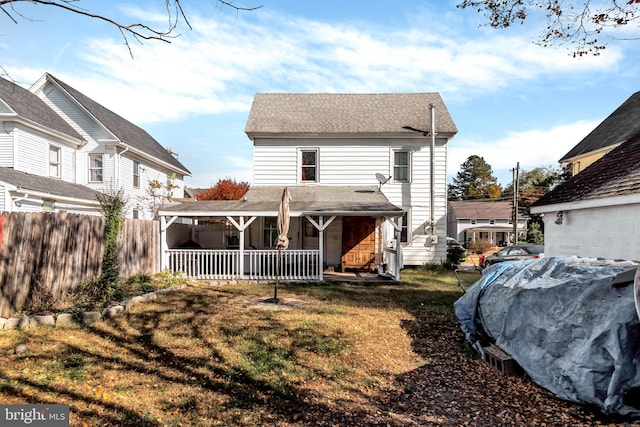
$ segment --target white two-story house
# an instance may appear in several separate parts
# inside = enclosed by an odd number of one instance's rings
[[[382,271],[396,275],[400,267],[446,260],[446,175],[447,143],[458,131],[438,93],[378,94],[305,94],[265,93],[256,95],[247,121],[246,132],[254,147],[252,187],[242,201],[212,201],[186,202],[161,211],[165,226],[166,254],[186,240],[202,249],[225,250],[230,240],[241,251],[239,273],[246,272],[256,251],[273,249],[275,245],[277,209],[284,187],[291,193],[290,212],[289,251],[310,251],[318,254],[311,264],[316,265],[320,274],[326,267],[340,270],[359,269]],[[199,225],[191,231],[171,229],[171,225],[179,216],[199,219]],[[165,256],[165,267],[175,267],[170,256]],[[201,270],[196,275],[204,277],[218,277]],[[223,222],[228,229],[215,231]]]
[[[157,180],[163,183],[171,181],[177,186],[176,193],[182,193],[183,177],[190,172],[145,131],[49,74],[45,74],[28,90],[4,79],[0,79],[0,118],[3,126],[0,132],[0,209],[7,212],[18,211],[63,211],[79,213],[100,214],[100,208],[95,196],[96,192],[123,190],[127,203],[125,217],[149,218],[153,216],[147,190],[149,181]]]

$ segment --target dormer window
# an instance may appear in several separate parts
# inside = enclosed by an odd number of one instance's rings
[[[303,182],[318,182],[318,150],[300,150],[300,162],[301,166],[300,173],[300,180]]]

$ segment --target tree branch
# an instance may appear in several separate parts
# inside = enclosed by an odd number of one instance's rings
[[[104,15],[94,13],[78,6],[80,0],[0,0],[0,8],[4,14],[8,16],[14,23],[18,23],[17,17],[24,19],[29,19],[19,12],[14,7],[14,3],[25,2],[58,8],[76,14],[106,22],[119,30],[130,53],[132,55],[131,47],[129,41],[129,37],[133,37],[137,41],[142,44],[143,40],[155,40],[170,43],[173,38],[180,37],[175,33],[178,25],[181,19],[191,29],[193,29],[184,11],[180,0],[165,0],[165,6],[167,11],[168,23],[167,28],[163,30],[155,28],[143,23],[136,23],[126,24]],[[247,7],[237,6],[233,0],[215,0],[223,6],[229,7],[238,11],[252,11],[260,8],[263,6]]]

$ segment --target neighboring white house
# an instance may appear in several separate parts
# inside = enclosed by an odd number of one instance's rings
[[[471,241],[480,240],[488,241],[494,246],[504,246],[514,242],[513,209],[513,204],[508,201],[476,200],[472,201],[450,201],[448,212],[448,236],[466,244]],[[520,239],[527,233],[528,216],[519,215],[517,231]]]
[[[560,185],[534,203],[531,209],[532,213],[543,214],[545,242],[545,256],[572,255],[584,257],[598,257],[609,259],[640,260],[640,132],[626,140],[566,182]]]
[[[190,172],[145,131],[121,117],[49,74],[45,74],[30,90],[0,78],[0,120],[3,124],[0,135],[0,208],[4,211],[61,211],[97,214],[101,211],[95,195],[96,191],[115,191],[122,189],[129,202],[124,216],[131,217],[148,218],[152,217],[146,197],[149,180],[157,180],[163,184],[173,177],[177,195],[182,197],[183,177]]]
[[[291,209],[290,247],[296,250],[320,251],[320,268],[387,270],[395,274],[400,267],[446,260],[446,177],[447,143],[458,131],[438,93],[378,94],[305,94],[263,93],[255,96],[245,131],[254,144],[253,182],[244,202],[189,202],[161,211],[167,223],[184,216],[206,220],[217,218],[233,218],[236,223],[229,232],[236,235],[241,250],[270,249],[274,248],[275,226],[279,195],[286,186],[292,194]],[[205,226],[199,225],[200,229],[177,240],[169,227],[167,237],[176,244],[188,240],[208,249],[226,247],[223,239],[204,239]]]

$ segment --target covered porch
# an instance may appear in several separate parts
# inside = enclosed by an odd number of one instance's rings
[[[258,186],[250,189],[241,201],[188,201],[173,205],[160,211],[161,233],[161,270],[169,269],[197,279],[216,280],[246,280],[323,281],[325,271],[364,270],[378,274],[386,278],[397,279],[402,265],[400,246],[396,244],[402,225],[403,210],[391,204],[377,187],[313,186],[289,186],[291,227],[289,234],[289,249],[278,251],[275,247],[276,232],[274,225],[284,186]]]

